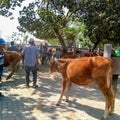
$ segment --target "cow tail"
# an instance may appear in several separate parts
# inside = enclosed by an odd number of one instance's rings
[[[112,81],[113,73],[113,69],[111,68],[113,68],[111,63],[110,62],[109,67],[107,77],[107,88],[109,88],[109,90],[112,86]]]

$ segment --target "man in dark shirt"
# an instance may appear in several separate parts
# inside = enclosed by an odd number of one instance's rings
[[[8,49],[8,51],[17,51],[18,53],[18,48],[14,45],[14,41],[11,41],[11,45]]]

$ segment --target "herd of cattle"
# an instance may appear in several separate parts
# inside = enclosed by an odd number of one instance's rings
[[[96,54],[94,55],[93,53],[87,54],[89,53],[83,53],[82,52],[83,56],[77,57],[75,55],[71,54],[64,54],[63,58],[57,59],[58,60],[54,59],[54,58],[49,61],[50,65],[50,69],[51,73],[56,71],[62,74],[62,89],[60,97],[57,103],[57,105],[60,105],[65,88],[66,90],[66,101],[68,101],[68,94],[72,85],[72,83],[79,85],[84,86],[92,84],[97,84],[103,94],[105,98],[106,103],[104,115],[102,119],[104,120],[108,120],[108,116],[114,111],[115,95],[114,90],[112,84],[112,72],[113,68],[112,59],[106,58],[101,55],[103,54]],[[9,79],[14,73],[16,71],[19,64],[22,58],[22,57],[21,53],[17,52],[7,51],[5,51],[5,58],[4,67],[11,66],[12,70],[10,74],[8,75],[6,79]],[[91,56],[90,54],[92,54],[92,58]]]

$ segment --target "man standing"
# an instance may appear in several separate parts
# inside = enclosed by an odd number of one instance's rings
[[[9,49],[6,50],[11,51],[17,51],[18,53],[18,48],[15,46],[14,41],[11,41],[11,46],[7,48]]]
[[[32,72],[33,78],[33,85],[34,89],[36,87],[38,87],[36,83],[37,83],[37,73],[36,64],[38,64],[39,50],[37,46],[35,46],[34,39],[32,38],[29,39],[29,44],[24,47],[22,51],[22,53],[24,60],[25,69],[26,77],[25,75],[26,79],[26,82],[25,80],[26,84],[26,87],[29,87],[30,77],[29,79],[30,75],[30,70]]]
[[[0,38],[0,83],[1,83],[3,71],[4,57],[4,53],[3,48],[5,47],[6,43],[4,39]],[[0,91],[0,97],[4,97],[3,96]]]

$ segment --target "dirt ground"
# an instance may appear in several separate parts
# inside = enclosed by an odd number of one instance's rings
[[[0,120],[98,120],[102,117],[104,112],[105,104],[104,98],[98,87],[95,85],[87,86],[85,87],[81,86],[73,85],[71,90],[70,93],[70,100],[67,104],[65,101],[65,97],[63,97],[63,100],[60,106],[56,106],[56,103],[60,95],[61,85],[61,75],[58,73],[49,74],[49,66],[47,65],[42,65],[40,66],[40,70],[38,73],[38,85],[39,87],[35,89],[31,87],[26,89],[25,84],[25,80],[24,69],[22,65],[21,65],[20,69],[15,73],[11,79],[7,80],[5,80],[5,79],[9,72],[9,70],[5,69],[4,73],[2,86],[1,89],[2,93],[6,96],[1,100],[0,98]],[[115,111],[113,115],[111,115],[109,120],[120,120],[120,81],[119,79],[118,87],[118,91],[116,97],[115,107]],[[32,76],[31,79],[32,80]],[[32,81],[31,82],[32,85]]]

